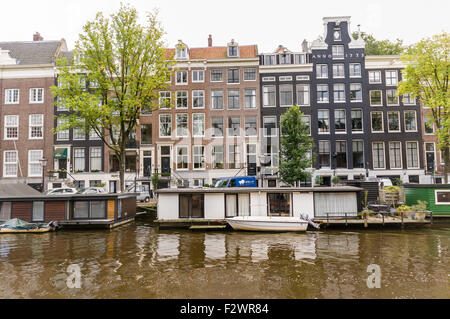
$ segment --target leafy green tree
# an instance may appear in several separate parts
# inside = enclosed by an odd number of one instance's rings
[[[280,162],[279,171],[282,181],[290,185],[294,185],[299,181],[304,180],[311,177],[311,173],[306,170],[307,168],[311,167],[312,159],[313,139],[309,135],[310,129],[306,122],[302,119],[304,115],[301,111],[299,106],[291,106],[281,117],[281,121],[282,135],[280,139]]]
[[[361,38],[366,42],[365,53],[367,55],[399,55],[403,53],[404,49],[403,44],[403,40],[397,38],[395,42],[388,40],[376,40],[373,35],[361,32]],[[352,35],[355,40],[359,38],[359,33],[355,31]]]
[[[444,33],[428,38],[423,39],[418,43],[409,47],[401,59],[406,65],[403,71],[403,79],[399,84],[398,91],[399,95],[406,94],[412,94],[420,99],[423,105],[430,108],[430,119],[435,126],[438,138],[438,147],[442,153],[445,164],[444,170],[445,174],[445,182],[448,183],[448,175],[450,172],[450,120],[449,87],[450,63],[450,37],[448,33]]]
[[[121,191],[124,192],[125,149],[135,133],[138,121],[143,111],[158,109],[158,91],[164,89],[170,76],[169,66],[166,60],[163,38],[164,33],[157,18],[157,10],[148,14],[145,25],[139,24],[137,11],[131,7],[123,4],[118,12],[107,18],[101,12],[97,13],[95,20],[87,23],[83,28],[75,47],[73,60],[68,62],[65,58],[58,60],[58,85],[52,87],[52,94],[58,99],[56,104],[70,110],[70,115],[60,115],[59,120],[63,121],[56,127],[56,131],[77,128],[85,130],[85,133],[94,132],[112,152],[119,164]]]

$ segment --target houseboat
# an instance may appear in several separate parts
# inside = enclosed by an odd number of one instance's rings
[[[209,223],[226,224],[228,219],[240,216],[294,218],[300,219],[301,215],[308,217],[312,220],[321,218],[345,216],[349,218],[356,218],[358,213],[358,194],[362,189],[356,187],[347,186],[341,187],[285,188],[199,188],[192,189],[182,188],[164,189],[157,191],[158,197],[157,218],[156,222],[162,227],[189,227],[193,225]]]
[[[94,194],[86,195],[82,194],[54,195],[45,195],[24,184],[0,184],[0,222],[16,218],[32,223],[47,223],[51,221],[55,221],[65,228],[112,228],[134,220],[136,213],[136,194],[132,193],[120,194]]]

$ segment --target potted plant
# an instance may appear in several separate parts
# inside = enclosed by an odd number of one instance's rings
[[[338,185],[340,181],[340,178],[338,176],[334,176],[332,179],[332,182],[334,186]]]
[[[405,205],[400,205],[402,206],[397,207],[396,212],[397,213],[401,216],[402,214],[404,217],[408,217],[408,219],[413,219],[413,217],[415,214],[409,206]]]
[[[315,181],[315,186],[319,186],[323,184],[323,177],[321,176],[316,176]]]
[[[424,220],[427,212],[427,206],[428,202],[424,201],[418,200],[416,205],[414,205],[410,208],[414,211],[415,211],[415,219],[422,220]]]

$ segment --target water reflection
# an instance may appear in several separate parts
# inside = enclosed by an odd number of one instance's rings
[[[61,232],[36,235],[0,235],[0,274],[3,278],[0,285],[0,298],[353,298],[395,298],[399,297],[430,298],[450,298],[448,282],[450,230],[447,226],[432,229],[347,232],[311,232],[300,234],[266,234],[239,232],[217,232],[207,233],[184,231],[160,231],[141,222],[108,231]],[[382,289],[368,289],[365,282],[368,276],[367,269],[368,264],[379,264],[382,270]],[[73,264],[80,265],[82,276],[82,290],[70,289],[66,286],[67,267]]]

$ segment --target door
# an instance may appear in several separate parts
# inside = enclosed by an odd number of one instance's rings
[[[426,155],[426,162],[427,172],[431,173],[435,170],[434,166],[435,160],[434,151],[433,153],[429,152],[427,152]]]
[[[67,170],[67,159],[58,159],[58,166],[60,171],[65,170]],[[64,179],[67,178],[67,173],[65,172],[59,172],[59,177],[60,179]]]
[[[143,163],[144,177],[150,177],[151,175],[151,158],[145,158],[144,156]]]
[[[110,181],[109,188],[110,193],[117,193],[117,181]]]
[[[204,218],[204,194],[179,194],[179,218]]]
[[[162,168],[161,173],[170,174],[170,157],[163,157],[161,158],[161,162]]]

